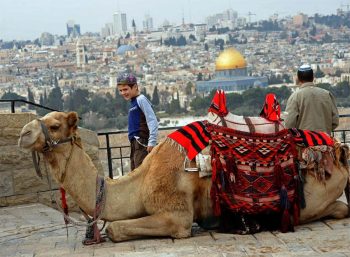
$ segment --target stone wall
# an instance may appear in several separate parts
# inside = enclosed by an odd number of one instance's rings
[[[37,176],[34,167],[31,154],[19,148],[17,144],[22,127],[32,120],[38,117],[31,113],[16,113],[14,114],[0,114],[0,207],[29,203],[39,202],[49,206],[57,207],[55,200],[59,197],[57,184],[48,172],[45,162],[41,160],[40,165],[43,176],[42,180]],[[95,132],[81,128],[79,128],[80,135],[82,139],[84,148],[92,159],[100,174],[103,174],[102,166],[99,160],[99,142]],[[74,207],[74,203],[68,197],[68,203],[70,208]]]

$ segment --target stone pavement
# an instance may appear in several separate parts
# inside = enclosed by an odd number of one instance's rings
[[[174,240],[169,238],[159,239],[138,240],[120,243],[114,243],[108,240],[103,244],[84,247],[81,243],[86,228],[69,226],[69,235],[67,239],[62,215],[56,210],[40,204],[31,204],[12,207],[0,208],[0,256],[21,256],[30,257],[53,256],[71,256],[75,257],[82,256],[135,257],[147,256],[158,257],[181,257],[198,256],[215,257],[248,256],[309,256],[350,257],[350,219],[321,221],[297,227],[294,233],[265,232],[252,235],[243,235],[221,234],[214,232],[201,231],[198,227],[194,227],[193,232],[194,236],[188,239]]]

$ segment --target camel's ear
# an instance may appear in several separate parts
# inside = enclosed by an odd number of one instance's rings
[[[67,122],[69,127],[77,127],[77,125],[79,118],[77,113],[75,112],[70,112],[68,113]]]

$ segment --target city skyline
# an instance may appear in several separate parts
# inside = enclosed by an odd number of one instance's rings
[[[277,12],[281,17],[296,14],[300,12],[310,15],[317,13],[322,14],[334,14],[338,8],[348,9],[350,3],[343,0],[337,0],[333,1],[331,7],[328,0],[312,0],[308,1],[300,0],[289,1],[285,0],[250,0],[247,6],[247,1],[241,0],[210,1],[208,0],[186,0],[170,1],[150,0],[146,1],[142,0],[131,0],[124,2],[113,0],[92,0],[86,1],[78,0],[74,1],[62,0],[37,0],[33,1],[27,0],[20,0],[16,1],[8,1],[0,3],[0,38],[6,41],[11,40],[32,40],[39,37],[44,32],[48,32],[52,34],[66,35],[66,21],[73,20],[78,24],[80,24],[82,33],[89,32],[100,32],[104,25],[113,21],[113,12],[120,11],[127,14],[128,29],[131,27],[131,20],[134,19],[139,30],[142,28],[142,22],[146,14],[150,15],[154,21],[154,26],[157,27],[167,19],[170,23],[180,24],[183,18],[188,22],[200,23],[205,21],[205,17],[222,12],[227,9],[232,9],[238,12],[239,16],[247,17],[249,12],[254,13],[252,17],[252,21],[265,19]]]

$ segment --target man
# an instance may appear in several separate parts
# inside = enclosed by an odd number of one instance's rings
[[[117,81],[117,86],[119,93],[123,96],[125,100],[130,100],[130,107],[128,115],[128,136],[131,148],[130,158],[131,164],[131,171],[138,167],[146,156],[153,148],[156,144],[158,131],[158,122],[149,100],[143,95],[139,91],[136,77],[131,73],[123,73],[118,76]]]
[[[286,128],[295,128],[308,130],[321,131],[331,134],[331,131],[335,129],[339,124],[339,116],[334,96],[328,91],[317,87],[313,84],[314,76],[312,68],[308,65],[302,65],[297,72],[297,83],[301,88],[292,94],[288,100],[286,108],[287,116],[285,122]]]

